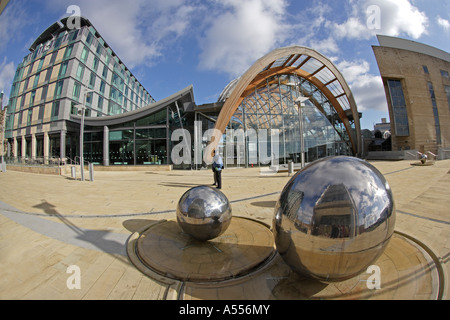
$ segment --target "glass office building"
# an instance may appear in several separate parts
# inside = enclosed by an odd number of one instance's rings
[[[47,163],[54,162],[64,163],[76,160],[79,156],[78,143],[79,128],[71,120],[71,116],[78,114],[78,106],[85,103],[85,117],[100,117],[125,113],[141,108],[155,102],[153,98],[138,81],[87,19],[81,18],[79,28],[69,29],[66,18],[53,24],[38,37],[30,48],[30,52],[18,67],[13,81],[6,119],[5,133],[8,140],[8,151],[10,161]]]

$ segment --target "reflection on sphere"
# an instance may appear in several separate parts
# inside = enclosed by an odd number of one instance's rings
[[[295,272],[324,281],[339,281],[353,277],[365,271],[382,254],[394,231],[395,221],[395,208],[391,190],[383,175],[372,165],[360,159],[340,156],[318,160],[298,172],[288,183],[283,190],[275,209],[273,228],[277,249],[284,260]]]
[[[179,200],[177,208],[177,221],[180,227],[188,234],[194,238],[201,241],[205,241],[213,239],[219,236],[226,231],[230,224],[232,216],[232,210],[229,202],[226,196],[218,189],[206,186],[200,186],[188,190]]]

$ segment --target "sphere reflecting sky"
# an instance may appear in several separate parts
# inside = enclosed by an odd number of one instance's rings
[[[319,160],[309,165],[297,173],[287,184],[283,190],[276,207],[273,225],[275,240],[278,251],[285,261],[294,271],[320,280],[335,281],[350,278],[362,272],[380,256],[388,243],[394,231],[395,221],[395,207],[391,190],[384,176],[368,162],[353,157],[334,157]]]
[[[188,190],[179,200],[177,208],[177,221],[183,231],[190,235],[197,240],[204,241],[213,239],[225,232],[231,222],[232,214],[231,206],[226,196],[218,189],[206,186],[200,186]]]

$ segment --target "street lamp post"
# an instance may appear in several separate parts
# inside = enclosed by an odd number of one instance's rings
[[[301,147],[300,145],[301,159],[301,168],[305,168],[305,152],[304,129],[303,109],[306,105],[305,104],[310,98],[302,96],[300,90],[298,90],[298,91],[300,95],[295,101],[296,105],[297,104],[299,116],[300,130],[300,141]],[[299,85],[298,83],[297,83],[290,82],[285,85],[298,89]]]
[[[80,161],[81,177],[81,181],[85,181],[84,174],[84,125],[85,115],[87,94],[94,92],[93,90],[86,90],[83,96],[83,100],[82,104],[78,106],[78,111],[81,112],[80,134]]]
[[[299,115],[300,129],[300,133],[301,153],[301,168],[305,168],[305,151],[304,132],[304,124],[303,109],[305,106],[305,102],[309,100],[309,98],[301,96],[295,101],[297,103]]]
[[[6,165],[4,162],[4,147],[5,133],[5,129],[6,121],[5,123],[6,115],[6,109],[4,115],[3,113],[2,123],[0,123],[1,128],[0,137],[1,137],[0,142],[1,161],[0,165],[1,165],[0,171],[6,172]],[[0,96],[0,112],[3,112],[3,101],[4,93],[5,92],[1,91]]]

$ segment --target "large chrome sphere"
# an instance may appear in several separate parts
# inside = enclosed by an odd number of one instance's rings
[[[349,157],[333,157],[316,161],[298,172],[288,183],[283,190],[276,207],[273,225],[276,247],[286,263],[296,272],[317,279],[327,281],[339,281],[351,278],[367,270],[383,252],[394,232],[395,218],[395,208],[391,189],[382,174],[370,164],[360,159]]]
[[[201,241],[205,241],[213,239],[224,233],[231,223],[232,211],[229,201],[225,195],[218,189],[206,186],[200,186],[188,190],[180,199],[177,208],[177,221],[180,227],[188,234],[194,238]]]

